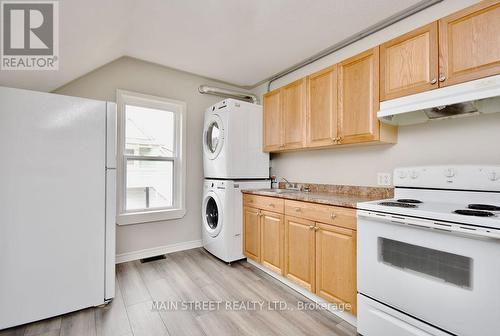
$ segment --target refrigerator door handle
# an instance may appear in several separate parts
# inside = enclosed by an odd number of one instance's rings
[[[107,102],[106,105],[106,168],[116,168],[117,139],[117,108],[116,103],[111,102]]]
[[[108,168],[106,171],[106,197],[105,230],[105,300],[111,300],[115,295],[115,276],[116,242],[116,169],[112,168]]]

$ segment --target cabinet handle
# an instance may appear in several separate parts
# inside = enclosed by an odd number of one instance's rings
[[[318,227],[314,227],[314,230],[317,231],[321,228]]]
[[[301,208],[296,208],[295,211],[297,212],[301,212]]]
[[[431,80],[430,83],[432,84],[436,84],[437,83],[437,79],[435,78]]]
[[[267,205],[274,208],[275,206],[275,204],[270,203]]]
[[[332,220],[336,218],[336,214],[335,213],[331,213],[330,217]]]
[[[338,137],[337,140],[337,144],[341,144],[342,138],[343,137]]]
[[[308,229],[312,230],[316,227],[312,225],[308,227],[310,228]]]
[[[439,80],[440,82],[444,82],[446,80],[446,76],[444,75],[440,75]]]

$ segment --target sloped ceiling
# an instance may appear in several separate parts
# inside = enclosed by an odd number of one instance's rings
[[[241,86],[252,86],[280,71],[378,22],[419,2],[419,0],[316,0],[310,1],[296,0],[83,0],[60,0],[60,69],[56,71],[0,71],[0,85],[47,91],[52,90],[122,56],[129,56]]]

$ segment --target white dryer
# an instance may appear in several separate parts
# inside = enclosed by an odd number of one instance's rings
[[[253,189],[270,188],[270,180],[264,180],[256,181],[214,180],[206,179],[204,182],[204,192],[202,204],[203,223],[202,234],[204,248],[212,254],[222,260],[228,263],[245,258],[243,254],[242,243],[243,217],[242,208],[242,195],[241,190],[246,189]]]
[[[204,174],[205,178],[238,179],[256,179],[269,177],[269,154],[262,151],[262,127],[263,117],[262,106],[233,99],[226,99],[208,108],[205,113],[203,138]]]

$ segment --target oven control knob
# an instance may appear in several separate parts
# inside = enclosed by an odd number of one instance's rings
[[[410,172],[410,177],[413,179],[417,179],[419,175],[418,171],[414,170]]]
[[[496,181],[500,179],[500,174],[498,172],[494,171],[493,171],[489,173],[488,174],[488,178],[492,181]]]
[[[407,172],[402,170],[401,172],[400,170],[398,174],[399,178],[403,179],[407,177]]]
[[[454,177],[456,173],[454,169],[452,168],[447,168],[449,169],[445,169],[444,174],[445,176],[449,178]]]

